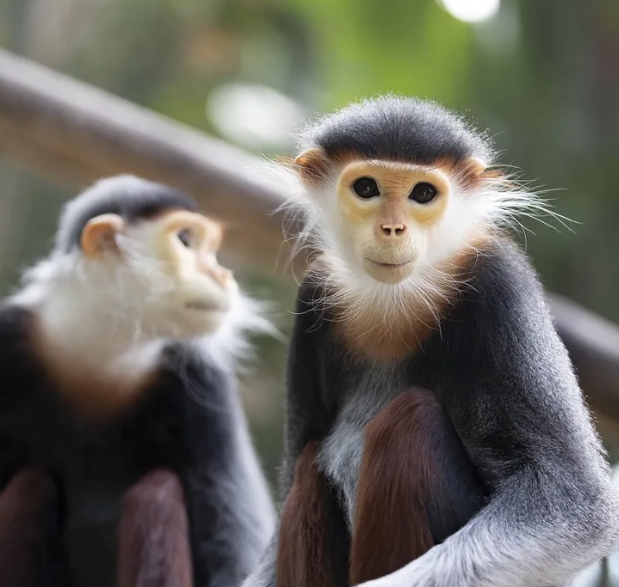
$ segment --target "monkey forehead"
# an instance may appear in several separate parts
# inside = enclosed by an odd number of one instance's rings
[[[490,142],[486,135],[477,131],[463,118],[435,103],[415,98],[386,95],[352,104],[310,125],[301,135],[300,145],[302,149],[321,147],[330,158],[349,158],[353,153],[367,159],[377,159],[426,164],[442,159],[447,159],[457,163],[469,157],[477,157],[489,163],[492,158],[492,150]]]
[[[167,210],[187,210],[196,212],[198,208],[197,204],[189,195],[167,186],[129,175],[121,175],[100,180],[65,205],[62,212],[56,239],[56,249],[65,253],[79,246],[82,231],[90,219],[103,214],[117,214],[130,223],[160,215]]]

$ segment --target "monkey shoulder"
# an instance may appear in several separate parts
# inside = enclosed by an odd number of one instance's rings
[[[33,378],[34,373],[41,373],[36,357],[33,334],[35,329],[36,314],[30,308],[9,302],[3,302],[0,306],[0,369],[4,382],[3,388],[6,392],[17,391],[16,387],[21,388],[18,393],[24,393],[27,382]],[[10,381],[14,385],[9,385]]]
[[[324,285],[324,275],[313,269],[308,273],[298,289],[295,310],[295,320],[289,352],[289,367],[293,368],[297,374],[306,371],[311,371],[315,372],[325,355],[339,354],[339,347],[333,335],[334,318],[332,314],[333,310],[325,307],[325,301],[330,296]]]
[[[338,349],[331,332],[331,322],[323,307],[323,302],[325,293],[323,276],[312,268],[306,275],[297,292],[294,327],[288,353],[287,382],[287,418],[289,428],[304,427],[308,437],[318,438],[324,436],[334,418],[335,396],[329,393],[329,386],[325,382],[325,356],[333,357]]]
[[[34,325],[35,317],[34,313],[30,308],[10,302],[5,301],[0,304],[0,343],[3,352],[5,353],[12,349],[17,351],[23,343],[28,339]]]
[[[326,312],[324,305],[324,301],[328,296],[328,292],[324,283],[325,277],[324,270],[317,268],[312,268],[306,275],[297,292],[296,307],[296,323],[305,330],[312,332],[316,332],[327,325],[328,321],[324,320]]]
[[[33,350],[32,337],[35,319],[33,311],[26,307],[3,301],[0,305],[0,373],[2,377],[0,388],[0,488],[4,486],[10,478],[29,458],[29,447],[31,434],[34,429],[35,414],[43,411],[45,406],[38,407],[41,391],[45,385],[40,365]],[[35,404],[37,409],[30,409]]]
[[[588,461],[599,463],[598,445],[588,411],[567,351],[556,330],[541,282],[523,251],[511,241],[503,240],[497,242],[475,261],[467,289],[442,329],[427,350],[433,371],[441,373],[440,394],[458,431],[476,456],[509,467],[525,461],[547,463],[562,461],[582,464]]]
[[[482,358],[501,357],[528,362],[527,358],[536,355],[536,360],[544,361],[567,353],[558,338],[544,289],[536,271],[519,245],[504,237],[493,242],[477,256],[470,267],[458,301],[442,325],[450,343],[459,354],[467,349]]]

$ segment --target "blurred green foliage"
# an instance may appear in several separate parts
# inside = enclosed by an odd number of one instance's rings
[[[503,0],[499,15],[478,25],[460,22],[433,0],[123,0],[0,0],[0,45],[215,135],[219,126],[207,114],[207,98],[224,83],[262,84],[293,98],[305,115],[326,111],[377,92],[399,92],[433,99],[471,116],[494,137],[503,162],[521,168],[534,187],[566,189],[550,193],[557,211],[580,223],[571,225],[573,233],[554,222],[559,231],[528,221],[527,245],[548,286],[619,322],[619,186],[619,5],[616,0]],[[53,233],[59,205],[70,194],[6,161],[0,161],[0,284],[4,291],[16,280],[18,268],[44,252]],[[259,346],[259,377],[245,378],[246,404],[267,469],[273,473],[281,447],[282,390],[285,344],[262,340]],[[289,332],[294,291],[268,276],[251,274],[249,268],[245,268],[245,286],[277,301],[282,331]]]

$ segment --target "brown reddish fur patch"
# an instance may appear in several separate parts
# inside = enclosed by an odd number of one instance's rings
[[[328,545],[329,521],[326,504],[328,497],[328,485],[318,468],[316,461],[319,446],[318,442],[311,442],[305,447],[297,461],[293,485],[285,502],[281,516],[276,571],[276,587],[331,587],[335,584],[334,571]]]
[[[417,351],[437,326],[435,317],[430,310],[423,306],[415,304],[415,300],[411,300],[411,315],[402,316],[402,320],[393,320],[388,329],[384,324],[384,313],[383,309],[367,307],[363,313],[355,315],[343,311],[345,318],[336,323],[336,330],[347,346],[354,354],[364,358],[385,362],[401,360]]]
[[[48,582],[54,570],[47,567],[55,553],[50,552],[50,547],[60,539],[58,501],[56,488],[51,478],[45,473],[29,469],[24,469],[13,477],[0,496],[0,583],[7,587],[37,587]]]
[[[165,470],[153,470],[128,490],[123,497],[118,533],[118,548],[117,587],[193,587],[193,572],[188,523],[182,486],[177,476],[172,472]]]
[[[433,450],[428,441],[442,409],[433,395],[421,389],[400,394],[381,411],[365,428],[363,456],[358,483],[353,538],[351,550],[350,583],[354,585],[386,575],[397,570],[429,550],[434,545],[426,514],[426,503],[429,496],[440,491],[441,478],[433,458]]]

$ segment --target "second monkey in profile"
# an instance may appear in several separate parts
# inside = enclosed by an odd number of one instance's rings
[[[153,585],[183,587],[236,587],[257,563],[274,528],[274,508],[249,435],[236,386],[235,363],[247,349],[244,331],[264,327],[257,306],[241,293],[232,274],[216,261],[223,233],[217,224],[198,213],[196,203],[188,196],[170,188],[125,175],[100,181],[65,206],[53,251],[27,274],[24,287],[0,306],[0,369],[4,382],[0,397],[0,583],[5,587],[144,587]]]

